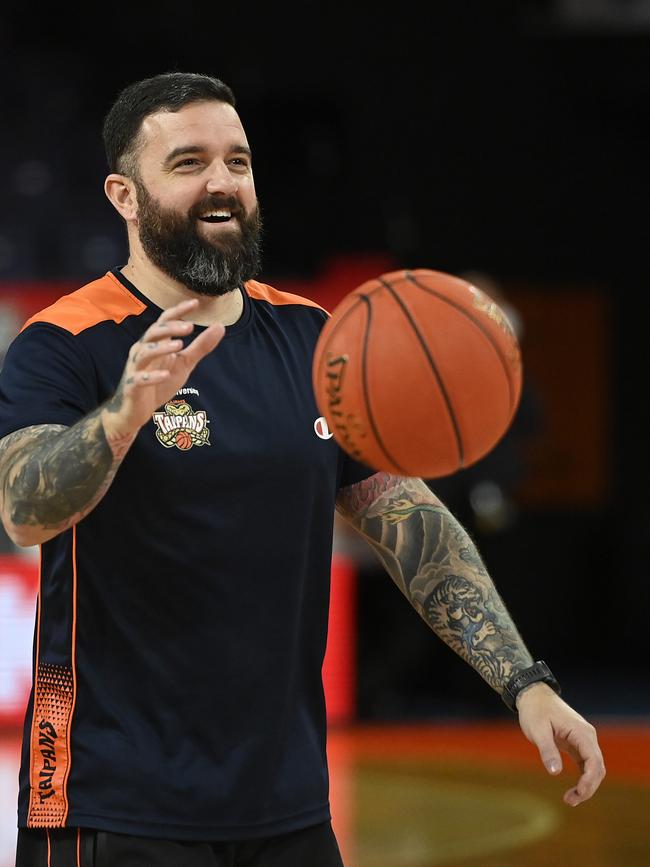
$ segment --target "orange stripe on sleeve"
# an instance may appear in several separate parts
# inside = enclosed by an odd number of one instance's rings
[[[22,330],[37,322],[57,325],[75,335],[103,321],[121,322],[130,315],[139,315],[146,309],[146,305],[129,292],[112,273],[106,275],[57,300],[54,304],[31,317],[25,324]]]
[[[249,296],[254,299],[266,301],[276,306],[296,304],[316,308],[328,313],[322,306],[313,301],[298,295],[279,291],[269,285],[252,280],[245,282],[245,287]]]

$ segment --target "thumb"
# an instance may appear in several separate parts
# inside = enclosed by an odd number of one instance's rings
[[[542,728],[530,734],[529,738],[538,749],[543,764],[549,773],[555,775],[561,773],[563,765],[561,754],[555,742],[552,728],[550,722]]]
[[[560,753],[556,750],[544,752],[541,748],[540,753],[544,765],[549,774],[558,775],[562,770],[563,765]]]
[[[549,740],[545,740],[537,744],[541,759],[547,771],[551,774],[555,775],[561,773],[563,765],[561,755],[552,738]]]

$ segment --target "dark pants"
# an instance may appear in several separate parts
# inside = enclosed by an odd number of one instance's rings
[[[18,835],[16,867],[344,867],[330,822],[328,822],[276,837],[238,842],[190,842],[155,839],[76,828],[51,830],[19,829]]]

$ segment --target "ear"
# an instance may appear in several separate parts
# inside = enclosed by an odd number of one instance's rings
[[[112,173],[105,179],[104,190],[107,197],[111,203],[126,222],[134,222],[137,218],[137,200],[135,187],[131,179],[123,175]]]

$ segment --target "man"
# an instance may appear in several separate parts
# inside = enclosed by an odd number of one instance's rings
[[[34,688],[26,716],[19,808],[18,865],[139,865],[331,867],[342,864],[329,819],[324,704],[320,672],[325,645],[334,505],[372,544],[405,595],[433,629],[518,709],[523,732],[537,745],[548,771],[559,773],[563,748],[580,764],[580,778],[564,797],[573,806],[592,796],[605,772],[594,729],[558,697],[552,676],[531,658],[466,533],[421,480],[396,478],[352,462],[336,445],[313,434],[318,413],[311,388],[311,356],[326,315],[316,304],[257,282],[261,228],[248,143],[228,86],[205,76],[173,72],[133,84],[120,94],[104,122],[109,171],[105,192],[127,226],[129,262],[33,316],[10,348],[0,382],[0,483],[3,524],[17,545],[42,545],[41,585],[36,625]]]

